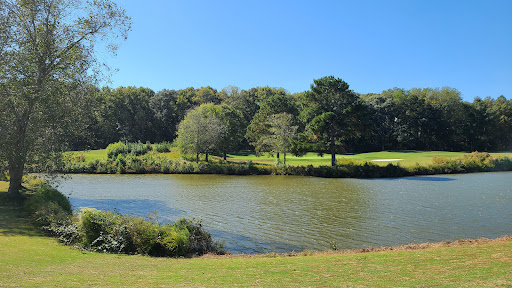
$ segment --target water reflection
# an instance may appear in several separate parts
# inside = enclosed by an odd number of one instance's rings
[[[100,210],[111,211],[138,217],[146,217],[149,215],[156,217],[159,222],[172,222],[186,215],[183,211],[169,207],[165,201],[134,199],[85,199],[74,197],[68,197],[76,210],[82,207],[94,208]]]
[[[365,180],[357,179],[329,179],[309,177],[275,176],[178,175],[75,175],[61,184],[60,190],[71,195],[71,202],[76,207],[83,206],[116,209],[122,213],[144,216],[158,209],[160,219],[173,221],[182,217],[193,218],[202,221],[216,239],[224,241],[227,248],[234,253],[282,252],[307,249],[328,249],[330,241],[335,241],[340,248],[358,248],[372,246],[386,246],[418,242],[452,240],[463,238],[496,237],[511,234],[512,212],[512,173],[487,173],[481,174],[398,178]]]
[[[444,177],[436,176],[410,176],[410,177],[390,178],[380,178],[362,179],[360,180],[367,181],[399,181],[404,180],[423,181],[431,181],[435,182],[450,181],[454,181],[457,179],[453,178]]]
[[[419,177],[407,177],[403,178],[406,180],[423,181],[432,181],[436,182],[449,181],[454,181],[457,179],[444,177],[434,176],[421,176]]]

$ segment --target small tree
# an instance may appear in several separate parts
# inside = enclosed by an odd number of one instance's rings
[[[290,115],[298,115],[298,107],[291,95],[287,94],[286,95],[283,90],[282,94],[275,94],[266,97],[261,104],[260,110],[255,114],[247,128],[246,137],[249,140],[250,144],[254,146],[257,153],[267,152],[271,152],[272,148],[267,141],[270,127],[269,119],[275,114],[286,113]],[[269,93],[273,91],[269,88],[261,90],[263,91],[268,90]],[[279,151],[277,155],[279,159]]]
[[[279,152],[283,153],[283,163],[286,164],[286,153],[292,152],[292,142],[296,139],[298,126],[294,125],[294,119],[293,115],[286,113],[282,113],[278,114],[274,114],[269,117],[268,122],[270,127],[269,130],[269,136],[263,137],[263,141],[267,141],[273,152],[279,153]]]
[[[208,154],[218,150],[219,145],[224,135],[227,131],[226,125],[220,120],[212,115],[209,110],[213,104],[211,103],[207,103],[195,108],[187,113],[183,121],[180,122],[178,129],[177,143],[183,153],[190,153],[196,155],[196,163],[199,163],[199,155],[202,153],[206,154],[206,161],[208,161]]]

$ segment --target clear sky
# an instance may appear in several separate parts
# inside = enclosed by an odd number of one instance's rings
[[[155,90],[210,86],[219,90],[230,84],[245,89],[259,86],[282,87],[293,93],[308,90],[313,80],[324,76],[333,75],[346,81],[354,91],[361,93],[380,92],[389,88],[438,87],[450,86],[459,90],[465,100],[472,101],[475,96],[512,97],[512,0],[462,0],[402,0],[349,1],[251,0],[202,0],[116,0],[133,19],[133,30],[118,52],[118,56],[108,61],[111,66],[120,70],[113,75],[111,86],[141,86]]]

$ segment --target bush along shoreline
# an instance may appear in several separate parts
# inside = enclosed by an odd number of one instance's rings
[[[385,178],[425,175],[505,171],[512,171],[512,158],[506,157],[492,157],[488,152],[473,152],[462,157],[453,159],[454,158],[435,157],[432,164],[409,166],[405,167],[391,163],[385,166],[381,166],[368,162],[357,162],[343,158],[338,160],[337,166],[289,166],[278,162],[274,165],[265,165],[255,164],[251,161],[244,163],[233,163],[225,161],[213,161],[196,163],[185,158],[177,159],[167,158],[156,154],[148,153],[141,155],[130,153],[112,153],[112,157],[106,160],[95,160],[87,162],[84,157],[78,156],[67,157],[58,172],[62,173],[107,174],[215,174],[238,175],[286,175],[311,176],[329,178]]]
[[[102,211],[90,208],[84,208],[73,214],[69,200],[61,193],[47,184],[42,184],[35,192],[28,195],[24,205],[26,211],[34,221],[36,225],[46,233],[57,238],[60,242],[84,250],[98,252],[132,254],[163,257],[185,257],[198,256],[210,253],[223,254],[222,245],[213,241],[211,234],[202,227],[201,223],[185,219],[181,219],[174,223],[160,223],[152,217],[145,218],[123,215],[110,211]]]

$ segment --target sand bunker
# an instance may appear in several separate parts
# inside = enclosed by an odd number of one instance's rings
[[[393,161],[400,161],[405,159],[376,159],[374,160],[370,160],[373,161],[378,162]]]

